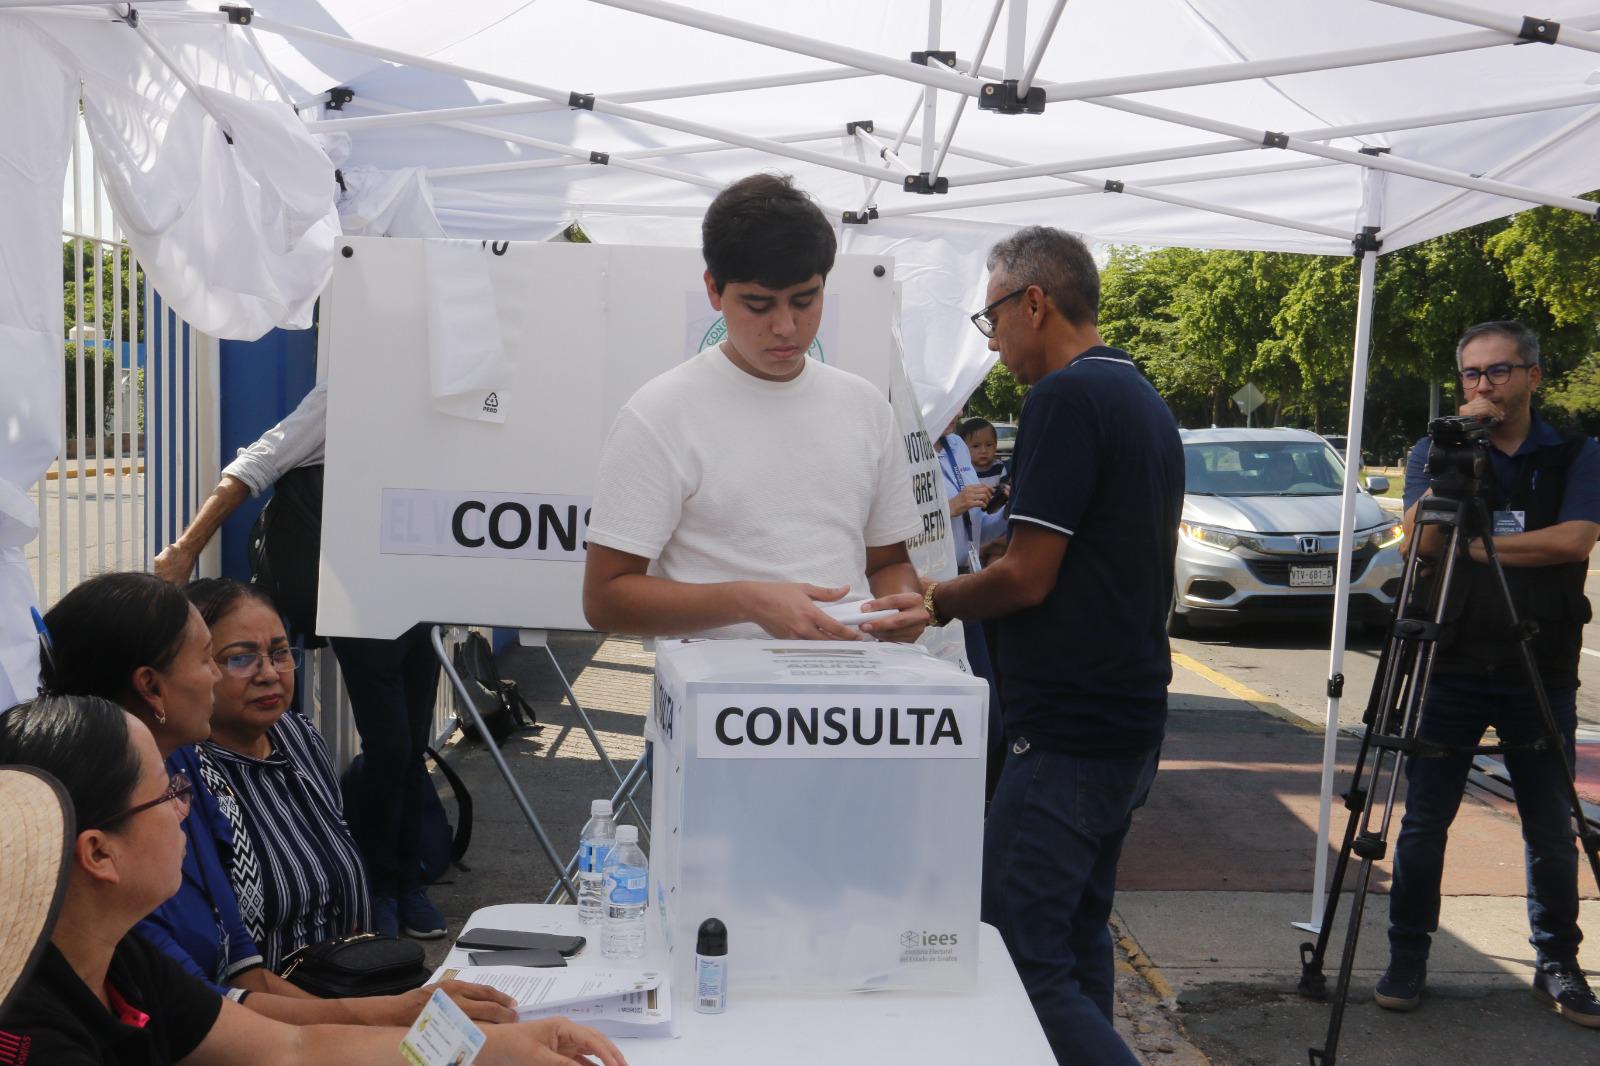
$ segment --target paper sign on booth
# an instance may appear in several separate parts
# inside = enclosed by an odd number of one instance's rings
[[[586,555],[586,537],[591,497],[521,493],[386,488],[382,491],[379,540],[381,554],[493,558],[513,558],[582,562]]]
[[[697,756],[704,759],[942,759],[978,758],[984,754],[982,723],[988,707],[982,700],[961,696],[910,695],[901,700],[863,700],[859,692],[779,694],[769,690],[758,692],[720,692],[701,696],[695,709]]]

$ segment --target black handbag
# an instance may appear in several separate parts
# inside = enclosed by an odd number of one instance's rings
[[[423,986],[430,976],[422,946],[412,941],[363,933],[308,945],[291,954],[281,976],[303,990],[323,998],[346,998],[400,994]]]
[[[539,730],[536,713],[513,681],[499,678],[490,643],[477,631],[469,631],[465,641],[458,646],[453,657],[453,663],[495,744],[502,744],[514,731],[530,728]],[[475,741],[483,740],[458,691],[455,696],[457,715],[466,738]]]

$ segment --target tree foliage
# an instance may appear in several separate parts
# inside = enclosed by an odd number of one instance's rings
[[[1269,398],[1255,416],[1255,424],[1296,425],[1327,432],[1343,429],[1347,419],[1360,264],[1356,258],[1255,252],[1113,247],[1102,271],[1101,333],[1107,342],[1129,350],[1185,426],[1244,424],[1245,416],[1229,400],[1248,381]],[[1455,339],[1472,322],[1518,317],[1540,333],[1546,370],[1546,404],[1600,427],[1600,226],[1573,212],[1541,208],[1455,232],[1384,256],[1378,259],[1364,438],[1376,449],[1391,455],[1421,434],[1428,413],[1430,388],[1441,388],[1443,410],[1455,402]],[[1002,387],[990,382],[985,391],[1000,394]]]

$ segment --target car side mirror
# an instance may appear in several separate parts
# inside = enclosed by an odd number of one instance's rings
[[[1368,492],[1375,496],[1386,495],[1390,489],[1390,484],[1387,477],[1379,475],[1374,475],[1367,478],[1366,485]]]

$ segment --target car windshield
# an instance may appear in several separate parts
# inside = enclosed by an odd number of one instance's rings
[[[999,424],[994,426],[998,440],[1002,441],[1014,439],[1016,435],[1017,430],[1015,426],[1003,424]]]
[[[1282,441],[1240,441],[1193,443],[1185,445],[1186,493],[1217,496],[1309,496],[1338,495],[1342,490],[1344,473],[1343,464],[1329,446],[1321,441],[1286,440]]]

